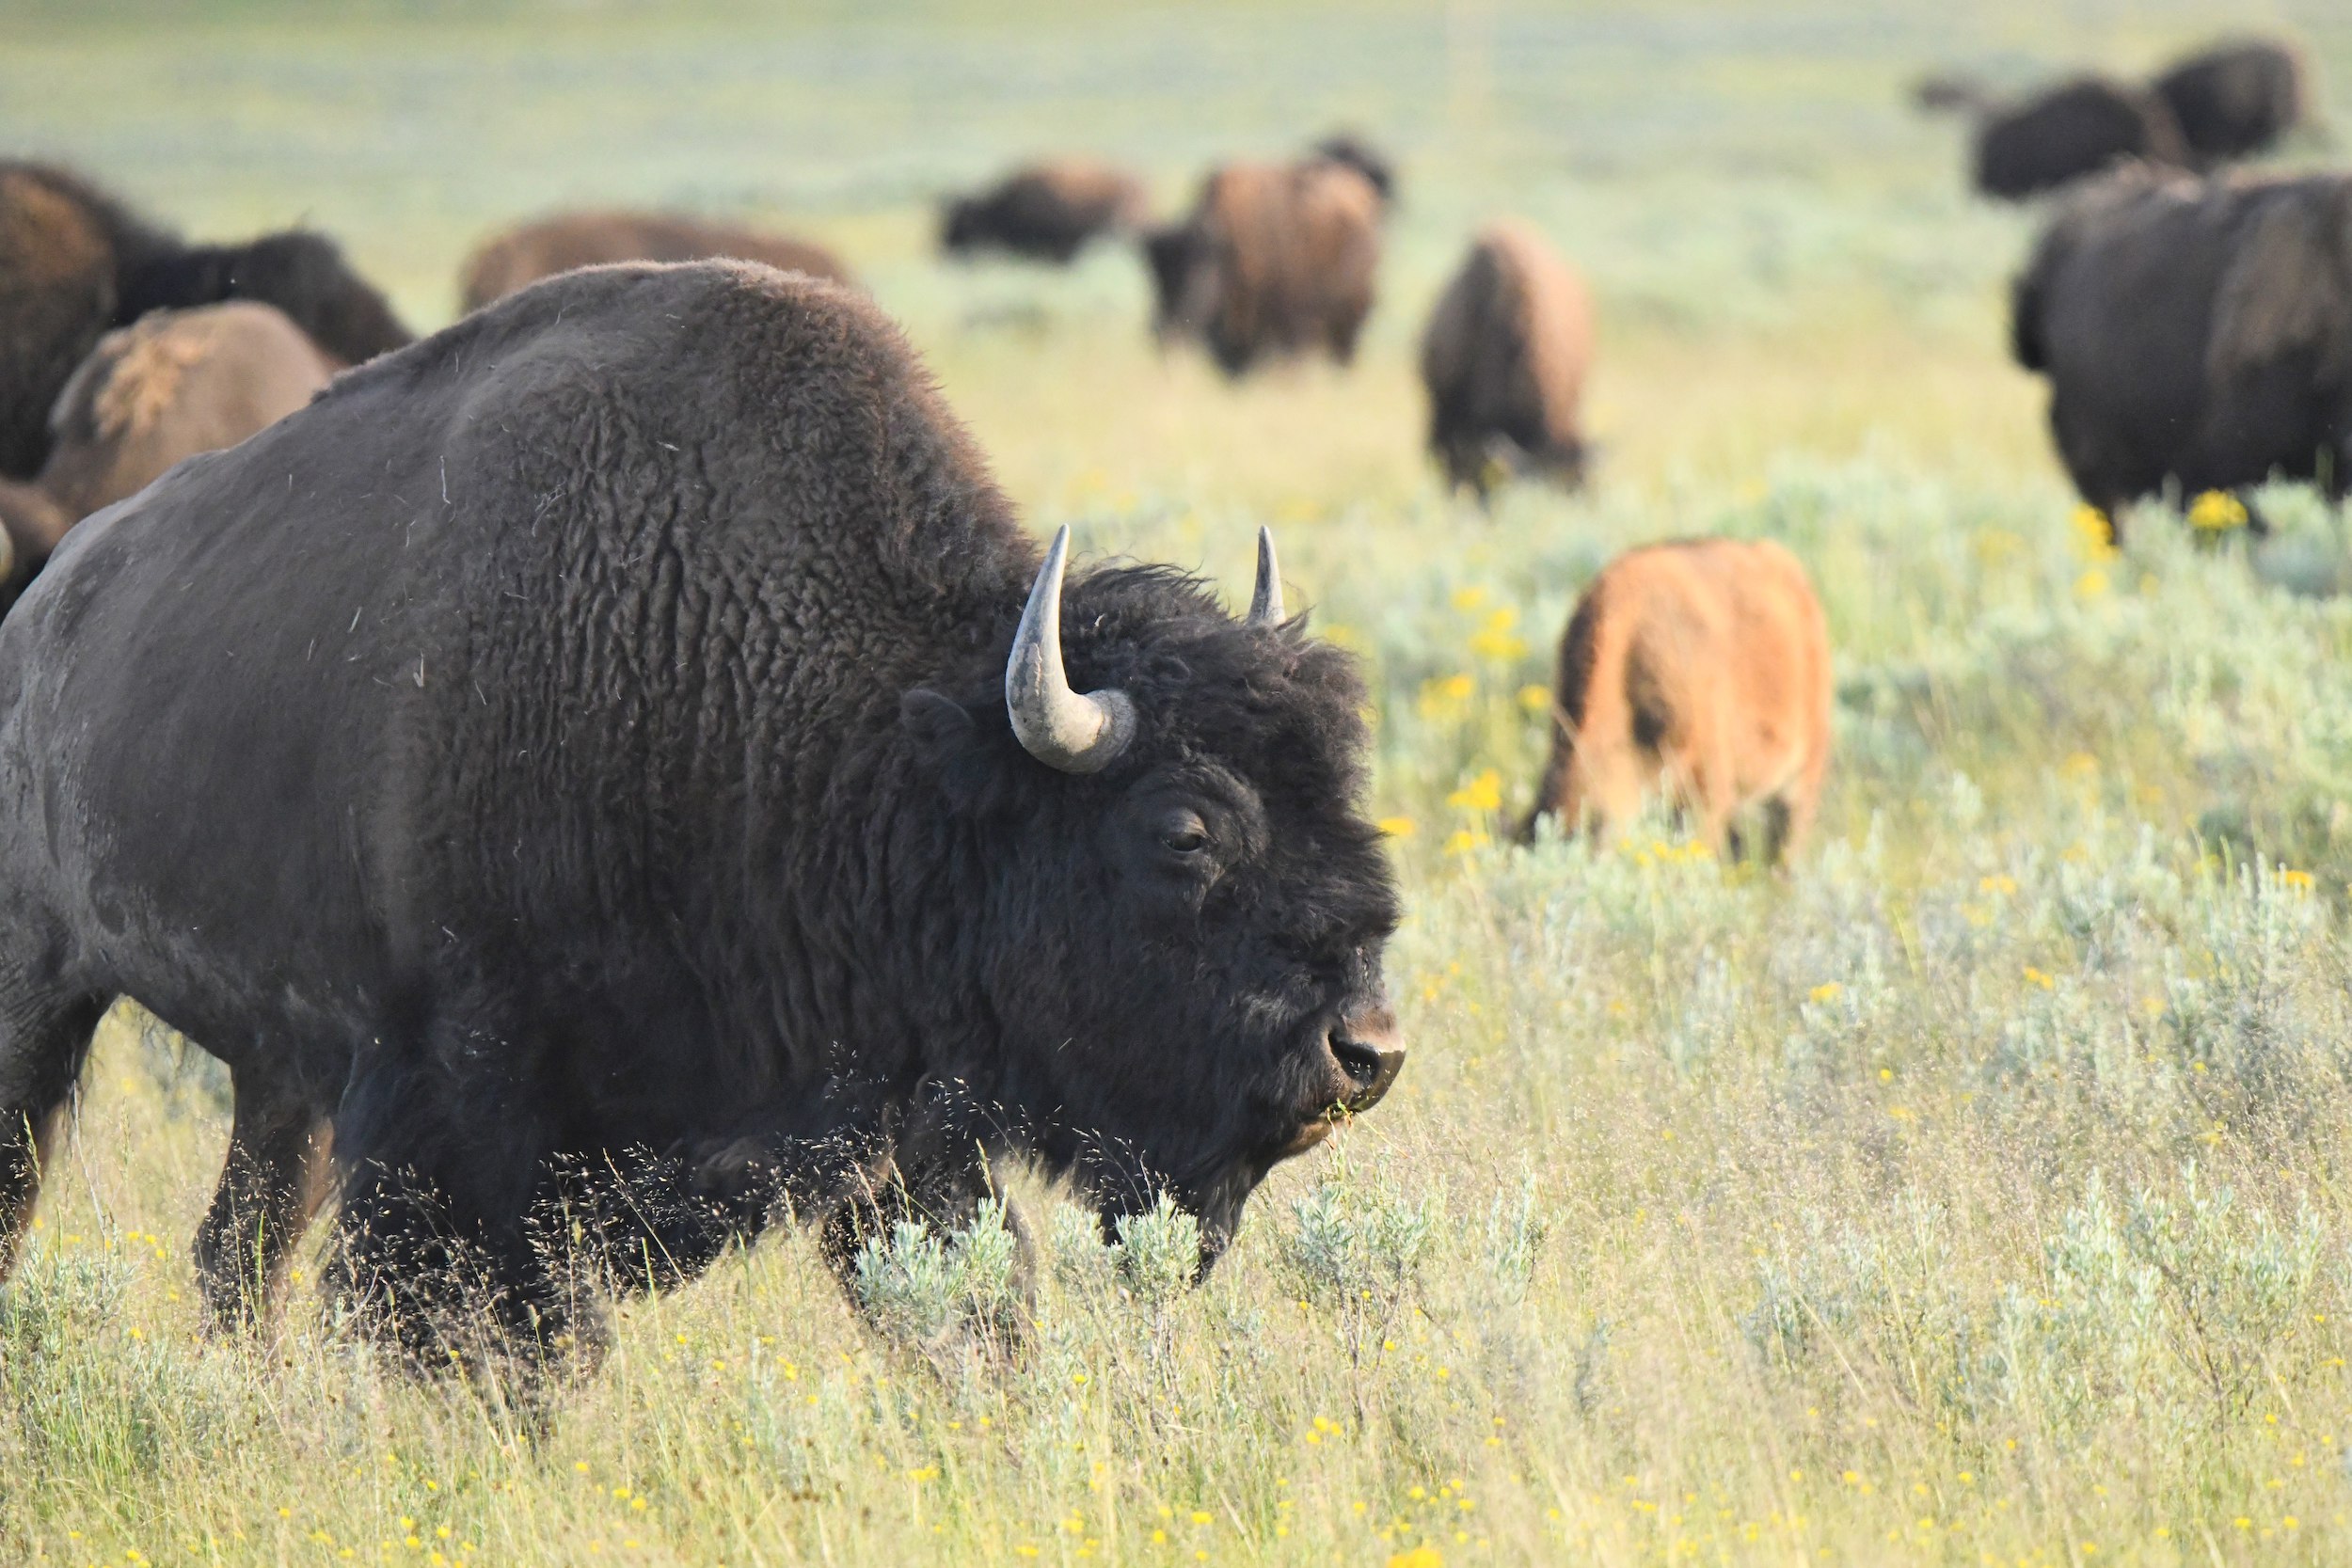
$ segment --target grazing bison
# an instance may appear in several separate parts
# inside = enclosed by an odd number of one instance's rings
[[[1739,855],[1744,845],[1735,820],[1751,808],[1763,808],[1765,860],[1778,860],[1801,843],[1815,815],[1830,757],[1832,684],[1826,624],[1804,568],[1777,543],[1700,540],[1639,547],[1614,559],[1586,590],[1565,630],[1559,656],[1551,752],[1519,837],[1528,842],[1548,815],[1570,832],[1587,820],[1599,831],[1620,827],[1637,814],[1645,796],[1662,792],[1679,812],[1695,815],[1700,837],[1720,851]]]
[[[1071,159],[1046,162],[1021,168],[983,193],[950,199],[943,209],[942,248],[954,256],[990,248],[1066,265],[1096,236],[1137,229],[1146,217],[1147,197],[1141,182],[1123,171],[1096,162]]]
[[[2171,488],[2184,495],[2257,485],[2275,476],[2319,481],[2331,499],[2343,498],[2352,476],[2352,178],[2340,175],[2210,180],[2144,170],[2126,170],[2076,196],[2049,223],[2012,292],[2012,341],[2017,361],[2051,382],[2050,423],[2060,454],[2082,498],[2115,521],[2122,504]]]
[[[2053,87],[2011,106],[1986,110],[1979,119],[1975,138],[1974,182],[1979,193],[2000,199],[2018,200],[2046,192],[2132,159],[2180,166],[2188,161],[2188,148],[2169,108],[2158,95],[2139,87],[2087,75]]]
[[[2177,61],[2155,79],[2154,89],[2169,107],[2192,156],[2205,166],[2246,157],[2266,150],[2303,121],[2309,108],[2306,74],[2299,52],[2285,43],[2257,38],[2223,42]]]
[[[1363,818],[1365,693],[1352,658],[1286,620],[1267,540],[1249,616],[1230,617],[1196,580],[1150,565],[1065,574],[1065,538],[1041,557],[902,338],[862,296],[803,276],[728,262],[592,268],[538,285],[356,372],[240,448],[194,459],[72,535],[0,630],[0,1258],[14,1244],[101,1012],[129,994],[229,1064],[236,1098],[229,1163],[197,1250],[210,1303],[230,1320],[259,1309],[320,1196],[341,1189],[336,1281],[367,1324],[430,1366],[472,1342],[534,1358],[596,1325],[562,1258],[600,1258],[647,1286],[696,1270],[787,1209],[820,1221],[837,1264],[878,1214],[960,1215],[989,1191],[991,1161],[1020,1152],[1077,1181],[1109,1219],[1169,1194],[1201,1218],[1206,1268],[1266,1170],[1383,1096],[1403,1059],[1380,970],[1398,903],[1375,829]]]
[[[1471,488],[1486,499],[1498,469],[1524,466],[1575,486],[1583,477],[1585,448],[1576,418],[1594,336],[1589,298],[1581,278],[1529,225],[1504,220],[1485,230],[1435,307],[1422,341],[1422,374],[1431,404],[1430,447],[1454,486]]]
[[[240,245],[192,246],[143,221],[78,176],[43,165],[0,161],[0,475],[24,479],[39,470],[49,451],[49,416],[66,381],[105,331],[153,310],[247,298],[276,305],[334,357],[355,364],[410,341],[380,294],[354,273],[331,240],[298,230]]]
[[[1392,159],[1359,135],[1351,131],[1342,131],[1327,136],[1314,145],[1311,150],[1312,155],[1355,168],[1372,184],[1384,209],[1394,204],[1396,194],[1395,166]]]
[[[1365,176],[1344,164],[1319,158],[1292,166],[1229,164],[1210,173],[1187,219],[1147,236],[1145,249],[1156,289],[1155,332],[1163,339],[1197,336],[1228,375],[1240,375],[1263,357],[1320,350],[1347,364],[1373,300],[1379,245],[1379,196]]]
[[[531,222],[484,242],[465,263],[460,282],[462,309],[470,312],[540,279],[586,266],[625,261],[686,261],[723,258],[749,261],[844,284],[855,281],[844,264],[827,249],[815,244],[742,226],[674,214],[619,211],[587,211],[560,214]]]
[[[184,457],[233,445],[306,404],[340,368],[280,311],[269,306],[239,301],[184,310],[154,311],[106,335],[69,380],[52,415],[50,454],[36,481],[0,488],[0,525],[8,532],[14,567],[0,593],[1,608],[40,570],[66,530],[77,520],[142,488]]]

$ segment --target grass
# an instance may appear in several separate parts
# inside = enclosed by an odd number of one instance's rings
[[[0,56],[0,143],[69,153],[200,233],[310,216],[341,234],[421,325],[445,320],[464,248],[502,217],[584,198],[684,201],[792,223],[844,249],[924,350],[1037,529],[1072,522],[1086,547],[1192,563],[1245,593],[1254,523],[1276,523],[1294,592],[1375,673],[1378,781],[1413,913],[1391,958],[1414,1056],[1391,1102],[1330,1148],[1277,1173],[1208,1289],[1170,1288],[1184,1221],[1157,1215],[1104,1247],[1035,1190],[1048,1253],[1026,1349],[999,1354],[1006,1265],[995,1236],[913,1237],[866,1259],[862,1318],[795,1235],[620,1314],[611,1358],[537,1432],[489,1390],[405,1386],[350,1344],[303,1277],[282,1338],[224,1344],[199,1333],[187,1247],[225,1137],[224,1086],[208,1058],[119,1013],[107,1024],[26,1266],[0,1299],[0,1560],[54,1563],[1512,1562],[2339,1562],[2351,1549],[2352,1138],[2335,1098],[2352,1079],[2352,612],[2341,533],[2308,499],[2280,497],[2268,546],[2146,518],[2118,557],[2082,532],[2040,427],[2040,392],[2001,356],[2001,285],[2028,225],[1960,198],[1952,132],[1906,118],[1898,89],[1921,65],[1974,62],[2012,80],[2079,58],[2143,65],[2233,19],[2216,7],[1611,6],[1097,10],[1032,5],[1016,23],[956,5],[882,18],[597,6],[368,7],[324,25],[284,3],[26,8]],[[1838,650],[1838,759],[1818,841],[1786,878],[1718,866],[1657,823],[1616,849],[1489,843],[1532,785],[1543,732],[1527,704],[1576,592],[1610,554],[1644,538],[1714,531],[1783,539],[1815,572]],[[1139,269],[1107,253],[1066,276],[942,267],[927,252],[930,195],[1028,150],[1077,145],[1136,161],[1171,202],[1208,156],[1283,148],[1346,119],[1397,145],[1408,182],[1363,363],[1230,387],[1144,342]],[[1470,228],[1501,209],[1536,218],[1594,278],[1604,319],[1593,408],[1604,462],[1589,496],[1514,491],[1487,516],[1440,495],[1420,455],[1411,335]],[[2304,33],[2330,84],[2352,84],[2352,25],[2315,6],[2267,12]]]

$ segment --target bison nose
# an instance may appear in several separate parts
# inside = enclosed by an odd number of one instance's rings
[[[1327,1044],[1347,1085],[1340,1104],[1350,1114],[1359,1114],[1378,1103],[1391,1086],[1406,1058],[1395,1016],[1390,1007],[1360,1008],[1347,1014],[1327,1033]]]

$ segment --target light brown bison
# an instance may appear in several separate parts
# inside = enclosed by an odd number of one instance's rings
[[[3,608],[42,566],[58,542],[77,520],[138,491],[185,457],[234,445],[304,405],[341,369],[278,309],[248,301],[157,313],[106,335],[68,381],[52,414],[50,455],[36,480],[0,483],[0,526],[9,538],[11,563],[0,599]]]
[[[1484,230],[1435,307],[1422,341],[1422,373],[1431,404],[1430,447],[1454,485],[1471,487],[1485,499],[1499,469],[1525,467],[1574,485],[1582,480],[1585,452],[1577,417],[1592,346],[1593,324],[1588,293],[1581,278],[1529,225],[1506,219]]]
[[[49,451],[49,417],[66,382],[105,332],[153,310],[250,298],[278,306],[332,356],[355,364],[410,341],[380,294],[352,271],[331,240],[295,230],[232,245],[191,245],[143,220],[76,174],[42,165],[0,161],[0,475],[23,479],[39,471]]]
[[[1380,250],[1380,198],[1370,181],[1352,166],[1320,157],[1294,165],[1231,164],[1210,173],[1188,217],[1148,236],[1145,248],[1156,288],[1155,330],[1162,339],[1197,336],[1227,374],[1238,376],[1263,358],[1321,351],[1347,364],[1374,299],[1374,280]]]
[[[942,249],[956,256],[988,248],[1066,265],[1095,237],[1139,228],[1148,214],[1148,197],[1140,182],[1128,173],[1103,163],[1080,159],[1059,159],[1024,166],[983,192],[950,199],[943,209]]]
[[[561,213],[525,224],[483,243],[464,264],[460,285],[462,309],[468,313],[542,278],[585,266],[622,261],[681,261],[725,258],[759,261],[781,269],[843,284],[854,281],[848,268],[828,249],[808,242],[739,225],[675,214],[611,210]]]
[[[1703,842],[1736,856],[1746,847],[1736,822],[1753,807],[1763,811],[1763,859],[1777,860],[1800,844],[1815,816],[1831,752],[1831,669],[1825,618],[1802,565],[1775,543],[1700,540],[1637,547],[1610,562],[1581,599],[1561,643],[1554,710],[1553,746],[1520,838],[1530,840],[1547,815],[1571,832],[1586,823],[1604,832],[1634,816],[1647,795],[1662,793],[1679,812],[1693,815]]]
[[[2045,230],[2012,293],[2012,345],[2018,362],[2051,381],[2050,424],[2060,454],[2082,497],[2114,521],[2120,505],[2172,488],[2184,495],[2256,486],[2274,477],[2317,481],[2333,499],[2352,485],[2352,177],[2334,175],[2210,179],[2142,169],[2123,171],[2071,198]]]
[[[2307,118],[2309,99],[2307,75],[2300,54],[2291,43],[2260,39],[2243,39],[2219,42],[2176,62],[2156,78],[2153,90],[2169,104],[2193,157],[2207,165],[2245,157],[2265,150]]]

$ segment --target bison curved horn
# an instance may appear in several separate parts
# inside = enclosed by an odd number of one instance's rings
[[[1086,694],[1074,692],[1068,681],[1061,654],[1060,604],[1069,539],[1067,525],[1057,531],[1033,587],[1008,661],[1004,687],[1012,728],[1024,749],[1040,761],[1065,773],[1090,774],[1107,766],[1126,748],[1137,726],[1134,703],[1116,688]]]
[[[1247,624],[1253,628],[1271,628],[1279,626],[1285,618],[1282,592],[1274,543],[1269,527],[1261,526],[1258,532],[1257,575]]]

